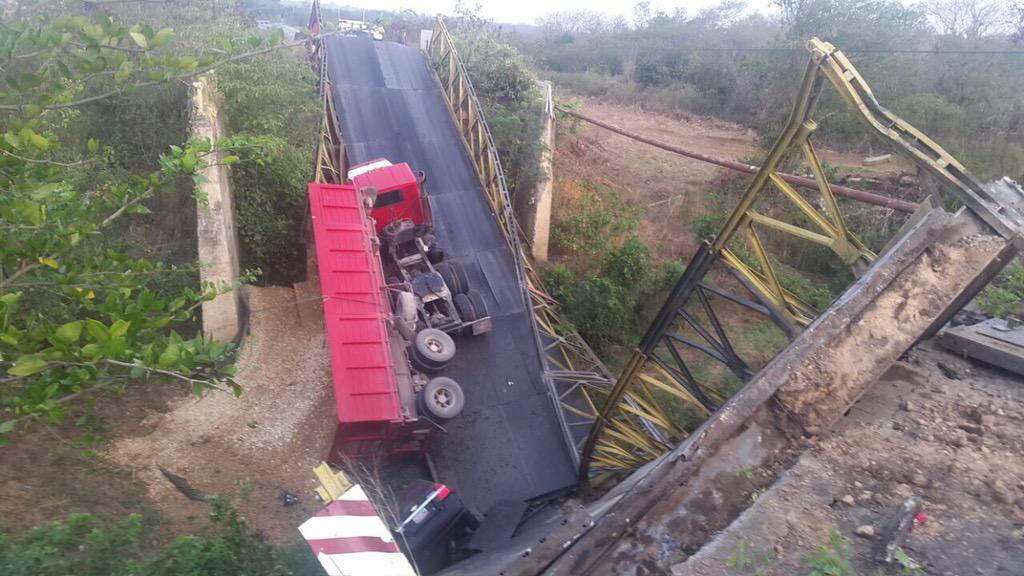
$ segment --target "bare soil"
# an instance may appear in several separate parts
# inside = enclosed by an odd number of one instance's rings
[[[571,210],[580,193],[581,182],[590,181],[616,189],[629,204],[643,208],[645,214],[640,223],[639,234],[657,260],[670,259],[687,262],[698,244],[691,231],[694,218],[721,211],[716,207],[717,183],[724,177],[736,172],[668,152],[580,121],[571,130],[569,121],[559,121],[554,160],[554,218]],[[567,93],[559,93],[559,99],[579,102],[582,112],[636,133],[722,159],[755,162],[763,154],[754,132],[740,125],[714,118],[695,115],[663,116],[644,111],[639,108],[611,104]],[[897,158],[891,163],[867,167],[862,166],[863,156],[827,150],[818,150],[820,157],[836,169],[840,176],[893,174],[906,170],[907,166]],[[554,257],[569,257],[556,252]]]
[[[335,419],[328,359],[321,322],[301,322],[294,289],[281,287],[250,289],[251,332],[239,358],[237,380],[245,392],[238,398],[222,393],[180,399],[165,413],[148,414],[146,433],[120,437],[103,450],[105,457],[127,469],[145,486],[147,495],[178,534],[199,530],[205,521],[206,505],[188,500],[161,475],[157,464],[187,479],[194,488],[213,494],[244,495],[241,508],[252,525],[276,544],[294,543],[300,539],[296,527],[320,508],[310,495],[317,484],[311,470],[327,453]],[[303,500],[297,505],[286,507],[279,500],[281,491],[296,493]],[[319,302],[305,302],[304,306],[319,306]]]
[[[874,562],[871,552],[885,524],[909,496],[921,497],[926,520],[911,531],[902,549],[922,567],[915,574],[957,575],[1024,575],[1024,457],[1024,439],[1019,432],[1024,422],[1024,386],[1018,376],[954,356],[930,342],[918,346],[885,374],[851,410],[834,432],[821,439],[774,485],[759,497],[742,517],[688,561],[674,568],[675,575],[747,575],[761,565],[763,576],[809,574],[813,565],[808,556],[820,546],[827,546],[830,531],[837,531],[850,545],[849,559],[859,574],[901,574],[899,567]],[[744,568],[735,565],[738,557],[746,557],[753,563]],[[868,526],[876,533],[874,537],[859,536]],[[775,559],[761,563],[767,553]]]
[[[207,525],[208,505],[187,499],[158,471],[157,464],[187,479],[191,486],[205,493],[240,498],[240,508],[254,529],[264,534],[272,544],[287,545],[302,542],[296,527],[320,508],[311,495],[316,482],[311,470],[327,453],[335,419],[328,358],[323,334],[321,305],[315,297],[297,303],[296,291],[286,287],[250,288],[251,330],[239,355],[237,380],[244,390],[240,397],[215,391],[197,399],[178,383],[137,383],[121,394],[97,395],[95,456],[84,454],[82,441],[89,431],[73,424],[86,411],[78,409],[62,426],[34,423],[18,434],[13,444],[0,449],[0,527],[17,534],[33,525],[66,517],[71,512],[88,512],[110,521],[140,512],[158,528],[149,535],[156,543],[201,530]],[[278,499],[282,489],[297,494],[302,501],[286,508]],[[314,282],[307,294],[320,294]]]

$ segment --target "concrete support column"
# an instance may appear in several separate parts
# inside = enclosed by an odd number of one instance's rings
[[[206,282],[237,284],[240,274],[237,237],[234,220],[233,200],[229,176],[229,167],[223,165],[207,166],[200,174],[205,178],[199,187],[206,201],[197,203],[197,239],[201,281]],[[190,130],[192,136],[214,141],[226,135],[226,126],[219,109],[218,95],[213,75],[203,75],[192,83]],[[244,308],[242,291],[235,289],[201,305],[203,329],[205,336],[221,341],[232,341],[238,337]]]
[[[548,257],[553,186],[553,157],[555,146],[555,120],[553,102],[552,86],[550,82],[543,82],[543,89],[545,96],[545,104],[541,140],[544,147],[541,153],[539,164],[539,170],[541,177],[537,184],[533,199],[534,208],[533,223],[531,230],[531,238],[532,254],[535,259],[541,261],[546,261]]]

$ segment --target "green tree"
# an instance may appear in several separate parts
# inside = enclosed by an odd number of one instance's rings
[[[0,16],[0,65],[5,85],[0,97],[3,124],[0,142],[0,343],[0,441],[19,419],[31,415],[60,419],[63,403],[96,386],[122,387],[127,381],[153,375],[186,380],[198,394],[209,388],[239,391],[233,382],[232,346],[178,333],[192,329],[197,306],[231,286],[189,285],[167,280],[183,272],[180,268],[142,257],[124,237],[125,223],[132,215],[148,213],[147,203],[183,181],[200,182],[199,171],[213,163],[235,164],[244,156],[255,161],[281,144],[277,140],[258,137],[227,138],[216,142],[191,140],[162,154],[155,171],[136,173],[113,169],[117,164],[114,149],[93,138],[74,138],[76,120],[85,106],[115,97],[131,96],[172,81],[184,80],[226,64],[278,49],[282,36],[219,38],[215,47],[191,53],[173,49],[174,30],[143,25],[127,26],[105,14],[49,16],[46,1],[22,3]]]

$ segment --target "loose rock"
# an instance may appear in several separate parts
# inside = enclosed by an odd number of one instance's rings
[[[861,525],[855,529],[855,534],[862,538],[869,539],[873,539],[875,536],[875,530],[873,526],[869,525]]]

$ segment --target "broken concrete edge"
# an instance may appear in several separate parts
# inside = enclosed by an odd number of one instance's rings
[[[203,332],[206,337],[219,341],[240,344],[245,332],[244,327],[248,318],[248,308],[244,287],[239,285],[240,269],[238,239],[234,220],[233,199],[230,178],[230,168],[222,163],[205,167],[200,173],[203,178],[198,186],[202,199],[197,202],[197,242],[200,277],[203,283],[226,284],[237,287],[201,304]],[[214,141],[227,135],[226,123],[220,110],[220,97],[213,74],[205,74],[195,78],[190,87],[191,108],[188,128],[192,137]],[[217,153],[218,159],[224,154]]]
[[[1007,319],[993,318],[977,324],[950,328],[939,333],[938,341],[946,348],[964,357],[970,357],[1014,373],[1024,376],[1024,326],[1011,327]]]
[[[1005,255],[1007,241],[992,234],[972,213],[962,209],[955,217],[936,210],[924,217],[892,251],[885,255],[834,304],[720,410],[681,445],[626,479],[629,486],[570,516],[561,526],[538,540],[521,543],[522,553],[513,561],[493,568],[506,576],[534,574],[620,573],[643,569],[660,573],[700,548],[714,532],[725,527],[748,506],[751,493],[788,466],[805,445],[806,437],[821,433],[851,405],[916,339],[977,275],[989,269],[991,261]],[[916,315],[894,339],[867,325],[873,312],[878,320],[893,321],[900,303],[906,308],[914,297],[927,296],[914,288],[923,277],[932,280],[937,291],[912,313]],[[844,353],[862,352],[866,358],[846,371],[825,361],[838,345],[821,346],[821,342],[836,342],[839,337],[846,338]],[[959,261],[964,269],[940,278],[945,250],[970,252],[972,246],[979,252]],[[707,465],[729,446],[747,455],[745,463],[733,462],[734,468]],[[754,482],[743,482],[741,471],[752,465],[773,473]],[[877,339],[881,349],[872,355],[863,349],[864,342]],[[887,290],[904,291],[901,302],[899,293],[886,295]],[[812,374],[829,378],[807,379]]]

